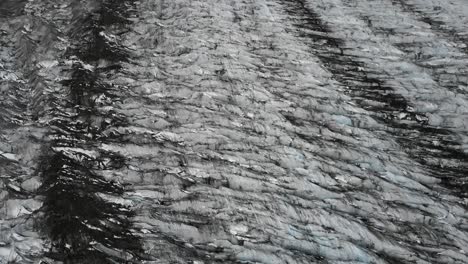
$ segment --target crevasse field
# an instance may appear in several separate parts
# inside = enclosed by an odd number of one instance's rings
[[[0,263],[75,264],[151,263],[156,264],[260,263],[264,264],[353,263],[413,263],[468,264],[468,0],[28,0],[0,0]]]

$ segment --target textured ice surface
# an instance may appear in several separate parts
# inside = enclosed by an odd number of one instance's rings
[[[468,169],[468,3],[464,0],[441,1],[405,0],[190,0],[10,1],[0,1],[0,263],[213,263],[468,263],[467,181]]]

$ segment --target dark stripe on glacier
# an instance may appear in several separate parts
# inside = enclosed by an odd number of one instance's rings
[[[45,198],[44,204],[45,222],[45,227],[53,242],[53,248],[49,254],[53,259],[63,261],[67,263],[115,263],[112,261],[119,261],[129,259],[125,251],[140,251],[138,240],[131,232],[131,223],[129,219],[133,214],[129,209],[118,204],[107,202],[98,196],[98,193],[114,195],[122,194],[123,188],[115,183],[109,182],[92,172],[88,163],[67,157],[64,153],[59,152],[46,159],[54,161],[49,163],[42,173],[44,182],[42,187]],[[101,249],[103,246],[116,252],[109,254]],[[94,162],[90,157],[87,162]]]
[[[124,193],[124,187],[99,175],[95,170],[115,170],[124,167],[127,161],[122,155],[99,149],[99,145],[116,139],[107,137],[103,131],[110,127],[126,125],[125,119],[111,110],[103,111],[97,108],[103,106],[111,106],[118,98],[117,88],[105,83],[102,77],[106,74],[113,74],[121,68],[119,63],[128,59],[128,54],[118,42],[110,38],[105,32],[125,28],[132,5],[132,1],[104,0],[96,11],[88,15],[78,14],[79,19],[69,36],[73,44],[65,54],[74,63],[62,73],[71,77],[60,83],[69,90],[64,101],[56,98],[49,113],[54,118],[49,123],[53,129],[51,147],[45,155],[42,170],[43,184],[41,190],[45,197],[44,204],[44,221],[43,228],[52,240],[52,247],[48,255],[54,260],[69,263],[138,263],[137,258],[142,258],[143,252],[140,240],[133,232],[131,218],[135,214],[126,206],[106,200],[103,196],[118,197]],[[105,67],[99,68],[104,61]]]
[[[468,184],[466,180],[468,173],[468,155],[462,151],[456,135],[447,129],[432,127],[426,124],[428,119],[425,114],[412,111],[412,107],[402,95],[395,93],[394,89],[385,84],[385,80],[393,77],[369,69],[357,56],[345,55],[346,48],[345,41],[331,36],[333,32],[327,24],[303,0],[281,0],[284,10],[292,17],[298,19],[294,23],[299,31],[299,37],[308,39],[307,43],[314,53],[337,80],[348,88],[350,96],[363,108],[373,113],[375,119],[387,127],[386,131],[396,138],[405,152],[441,180],[442,185],[451,190],[453,194],[462,197],[468,197]],[[456,160],[457,166],[444,166],[442,161]],[[439,144],[433,144],[435,140]],[[405,116],[401,120],[400,116]]]

